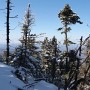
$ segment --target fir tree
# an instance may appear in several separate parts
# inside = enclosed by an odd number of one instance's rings
[[[77,81],[77,77],[78,73],[77,73],[79,66],[79,60],[81,59],[77,58],[75,50],[73,50],[69,51],[68,46],[71,44],[75,44],[75,43],[69,40],[68,37],[68,32],[70,32],[71,28],[70,29],[69,25],[78,23],[81,24],[83,23],[79,20],[80,18],[77,14],[72,11],[71,7],[67,4],[66,4],[63,10],[62,9],[58,15],[59,19],[60,19],[62,24],[63,24],[63,27],[58,29],[59,30],[64,30],[60,33],[65,35],[64,43],[66,47],[66,51],[63,55],[65,56],[63,56],[65,59],[64,63],[65,61],[65,66],[64,70],[65,68],[64,75],[67,75],[67,77],[64,77],[65,81],[65,83],[64,90],[67,90],[67,88],[73,78],[75,77],[75,84]],[[77,65],[75,65],[75,63],[77,60]],[[75,73],[75,76],[73,76],[73,73]],[[75,67],[75,71],[74,69]]]
[[[30,3],[28,6],[27,12],[26,10],[25,18],[22,29],[23,33],[23,35],[22,40],[20,40],[22,44],[22,47],[25,48],[25,58],[26,56],[27,46],[28,44],[26,43],[31,43],[30,39],[29,35],[30,37],[31,27],[34,22],[33,19],[34,21],[34,19],[31,14],[30,9]]]
[[[69,25],[78,23],[82,24],[83,23],[79,20],[80,18],[77,14],[72,11],[71,7],[67,4],[66,4],[63,10],[61,10],[59,14],[58,15],[58,16],[60,19],[63,25],[63,28],[60,28],[57,30],[62,30],[63,29],[64,31],[60,33],[63,34],[64,33],[65,34],[65,38],[64,43],[66,46],[66,52],[68,52],[68,45],[71,44],[75,44],[73,42],[68,39],[68,35],[67,34],[71,29],[69,26]]]

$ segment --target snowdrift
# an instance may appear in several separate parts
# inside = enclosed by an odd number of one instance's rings
[[[13,72],[14,68],[10,66],[8,66],[4,64],[0,63],[0,90],[19,90],[20,87],[20,90],[58,90],[56,86],[52,84],[48,83],[44,81],[43,80],[35,84],[34,85],[34,86],[28,88],[24,86],[26,86],[26,84],[22,82],[22,81],[15,77],[17,76],[13,75],[12,70]],[[31,81],[30,83],[32,83]]]

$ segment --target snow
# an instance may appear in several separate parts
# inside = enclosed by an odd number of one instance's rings
[[[55,85],[53,85],[44,81],[40,81],[34,88],[36,90],[49,90],[47,89],[52,90],[57,90],[57,86],[56,88]]]
[[[32,56],[28,56],[30,57],[28,58],[34,62],[39,62],[39,60],[38,60]]]
[[[42,80],[42,81],[39,82],[34,84],[29,90],[58,90],[58,88],[54,85],[46,82]]]
[[[16,90],[18,86],[19,87],[22,88],[24,85],[24,83],[15,77],[11,72],[14,68],[8,66],[1,63],[0,64],[0,90],[8,90],[6,89],[11,90]]]
[[[33,85],[33,86],[29,88],[24,86],[26,86],[26,84],[22,82],[22,81],[15,77],[17,76],[13,75],[11,71],[15,70],[14,69],[13,67],[5,65],[1,63],[0,64],[0,90],[18,90],[16,89],[21,88],[23,90],[58,90],[58,89],[55,85],[48,83],[44,81],[43,80],[38,82],[34,84]],[[32,77],[31,77],[29,82],[31,85],[34,81]]]

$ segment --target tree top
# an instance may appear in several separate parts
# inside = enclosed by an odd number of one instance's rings
[[[79,20],[80,18],[77,14],[73,12],[73,11],[69,5],[70,4],[66,4],[63,10],[61,10],[59,14],[58,15],[58,16],[63,23],[70,24],[74,24],[78,23],[82,24],[83,23]]]

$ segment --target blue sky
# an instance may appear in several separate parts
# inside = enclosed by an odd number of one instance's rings
[[[90,0],[11,0],[13,4],[11,5],[16,6],[12,8],[11,15],[12,16],[18,15],[18,18],[14,19],[10,19],[10,27],[11,29],[15,28],[15,29],[10,31],[10,35],[11,41],[9,42],[14,43],[19,43],[18,39],[21,37],[21,26],[17,26],[20,24],[18,23],[23,23],[25,12],[25,11],[27,8],[28,3],[32,4],[31,5],[31,10],[33,17],[34,15],[35,21],[35,22],[33,26],[32,27],[32,31],[31,33],[35,34],[34,33],[38,34],[43,33],[47,33],[43,36],[46,37],[53,38],[51,37],[56,36],[58,40],[62,42],[64,38],[63,39],[63,35],[59,34],[61,33],[56,30],[60,27],[62,27],[62,24],[61,24],[59,19],[58,16],[59,11],[64,8],[65,4],[69,4],[74,12],[75,12],[79,15],[81,19],[80,19],[83,23],[82,25],[78,24],[74,25],[71,25],[72,30],[71,31],[68,35],[69,39],[74,40],[76,42],[78,42],[81,36],[87,37],[90,33],[90,26],[87,26],[87,24],[90,25],[90,12],[89,8],[90,4]],[[0,25],[0,43],[6,43],[6,39],[5,34],[6,36],[6,31],[5,24],[4,24],[6,21],[5,15],[6,17],[5,11],[0,11],[0,17],[1,15],[0,22],[1,20]],[[5,0],[0,0],[0,9],[2,9],[6,7],[6,5]],[[42,37],[40,38],[38,38],[38,40],[42,40],[44,38]]]

